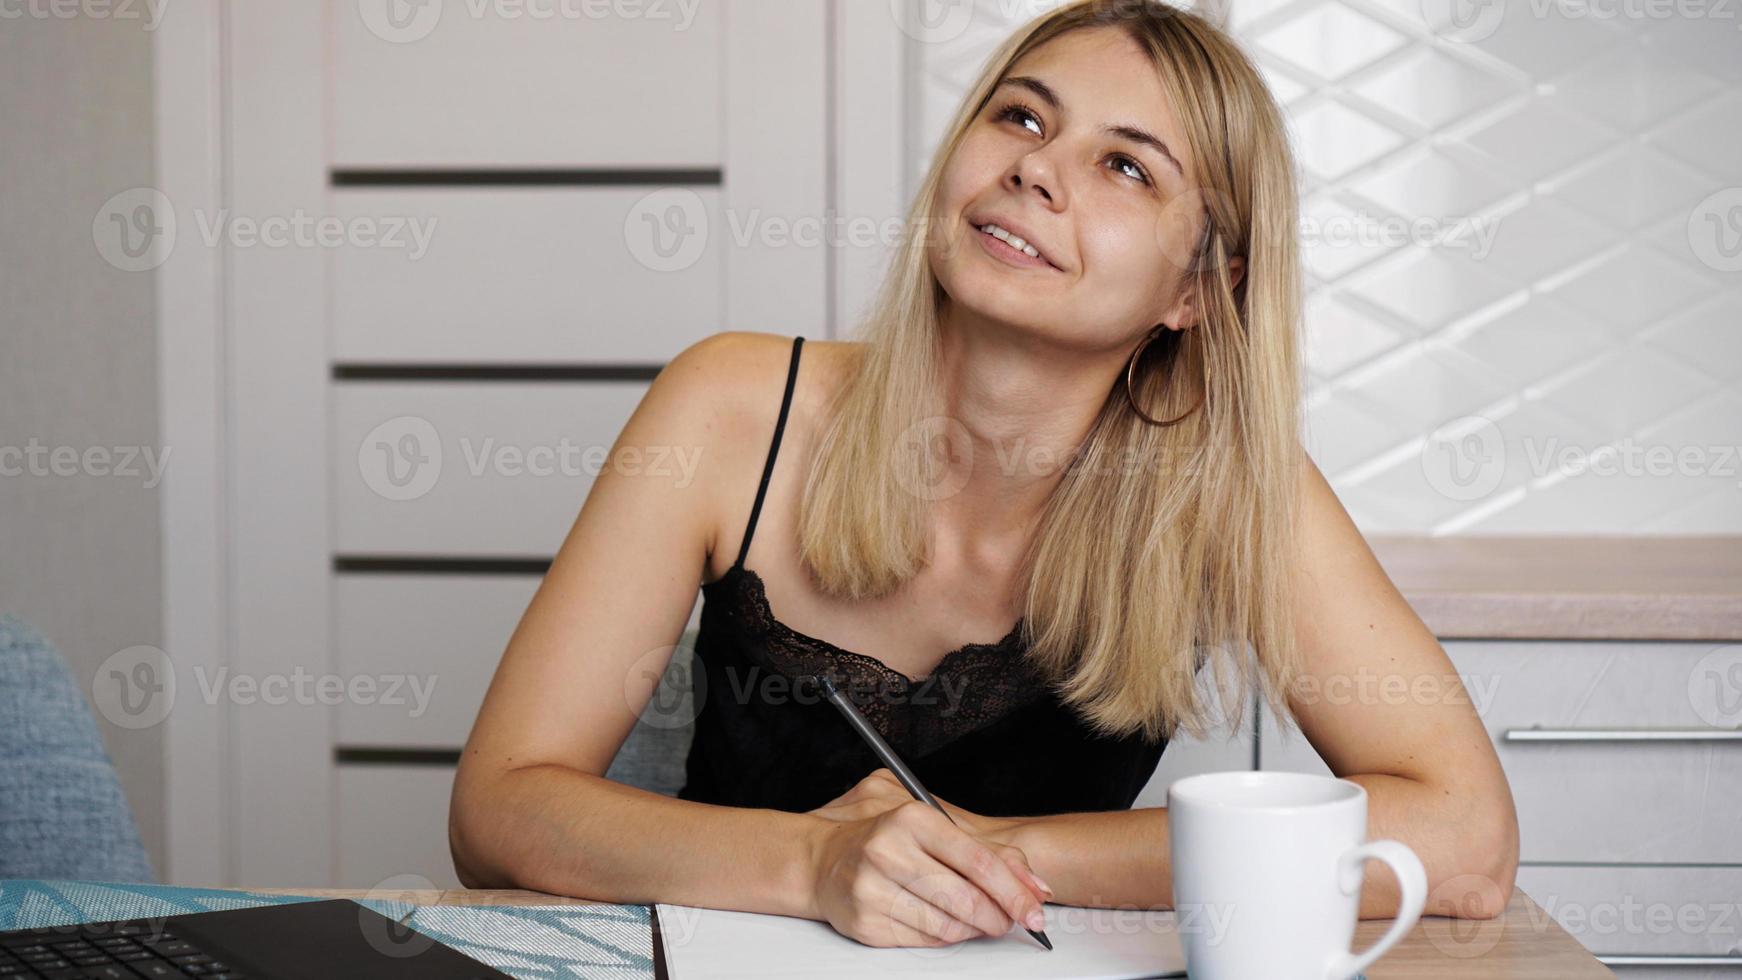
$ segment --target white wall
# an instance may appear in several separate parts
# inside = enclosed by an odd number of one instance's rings
[[[59,463],[52,456],[0,458],[10,475],[0,475],[0,608],[37,626],[68,660],[89,699],[102,662],[126,648],[162,644],[158,484],[143,460],[153,457],[173,467],[174,453],[158,443],[153,277],[112,265],[99,253],[93,226],[111,195],[153,182],[152,43],[142,21],[84,16],[65,18],[25,14],[0,21],[0,230],[0,451],[62,450]],[[163,867],[163,734],[160,727],[123,728],[98,715],[102,733],[156,869]]]

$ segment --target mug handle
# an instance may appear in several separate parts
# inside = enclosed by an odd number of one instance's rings
[[[1351,952],[1340,953],[1331,963],[1326,974],[1327,980],[1348,980],[1364,970],[1386,952],[1416,924],[1424,907],[1427,889],[1424,866],[1410,848],[1394,839],[1368,842],[1350,849],[1339,859],[1338,884],[1343,894],[1358,894],[1363,880],[1365,862],[1370,859],[1381,860],[1391,868],[1399,880],[1401,891],[1398,914],[1389,930],[1367,950],[1358,954]]]

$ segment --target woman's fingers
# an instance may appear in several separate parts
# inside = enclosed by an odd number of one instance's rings
[[[980,937],[986,932],[974,923],[971,916],[964,914],[969,901],[960,885],[959,877],[941,866],[935,871],[910,877],[893,888],[887,915],[891,922],[897,945],[945,945]],[[959,887],[951,887],[951,879]]]
[[[1043,901],[1052,901],[1055,897],[1053,890],[1033,870],[1028,861],[1025,853],[1014,845],[988,844],[1018,876],[1030,883],[1034,892],[1043,897]]]
[[[916,802],[897,811],[897,815],[907,820],[916,837],[928,853],[990,899],[999,920],[1008,919],[1002,928],[986,913],[978,914],[972,921],[990,934],[999,935],[1008,930],[1008,922],[1013,921],[1033,929],[1044,928],[1044,911],[1035,893],[1000,854],[983,842],[957,827],[944,815],[923,804]]]

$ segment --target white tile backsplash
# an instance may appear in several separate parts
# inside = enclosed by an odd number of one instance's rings
[[[1227,20],[1284,107],[1302,177],[1307,447],[1363,530],[1408,533],[1737,533],[1742,527],[1742,265],[1742,12],[1724,4],[1575,3],[1570,0],[1512,0],[1484,5],[1397,0],[1230,0]],[[977,0],[971,27],[948,45],[912,45],[909,55],[920,95],[911,142],[914,173],[924,165],[976,67],[1024,20],[1051,5]],[[1433,235],[1389,242],[1374,229],[1423,217],[1435,220]],[[1645,465],[1652,451],[1692,460],[1663,470]],[[1463,7],[1472,18],[1450,23],[1433,13]]]

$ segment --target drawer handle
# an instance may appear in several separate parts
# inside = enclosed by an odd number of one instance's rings
[[[1718,967],[1742,965],[1742,955],[1723,955],[1599,955],[1595,958],[1605,965],[1640,966],[1697,967]]]
[[[1742,729],[1682,728],[1648,729],[1628,728],[1552,729],[1533,727],[1506,729],[1502,738],[1508,742],[1742,742]]]

